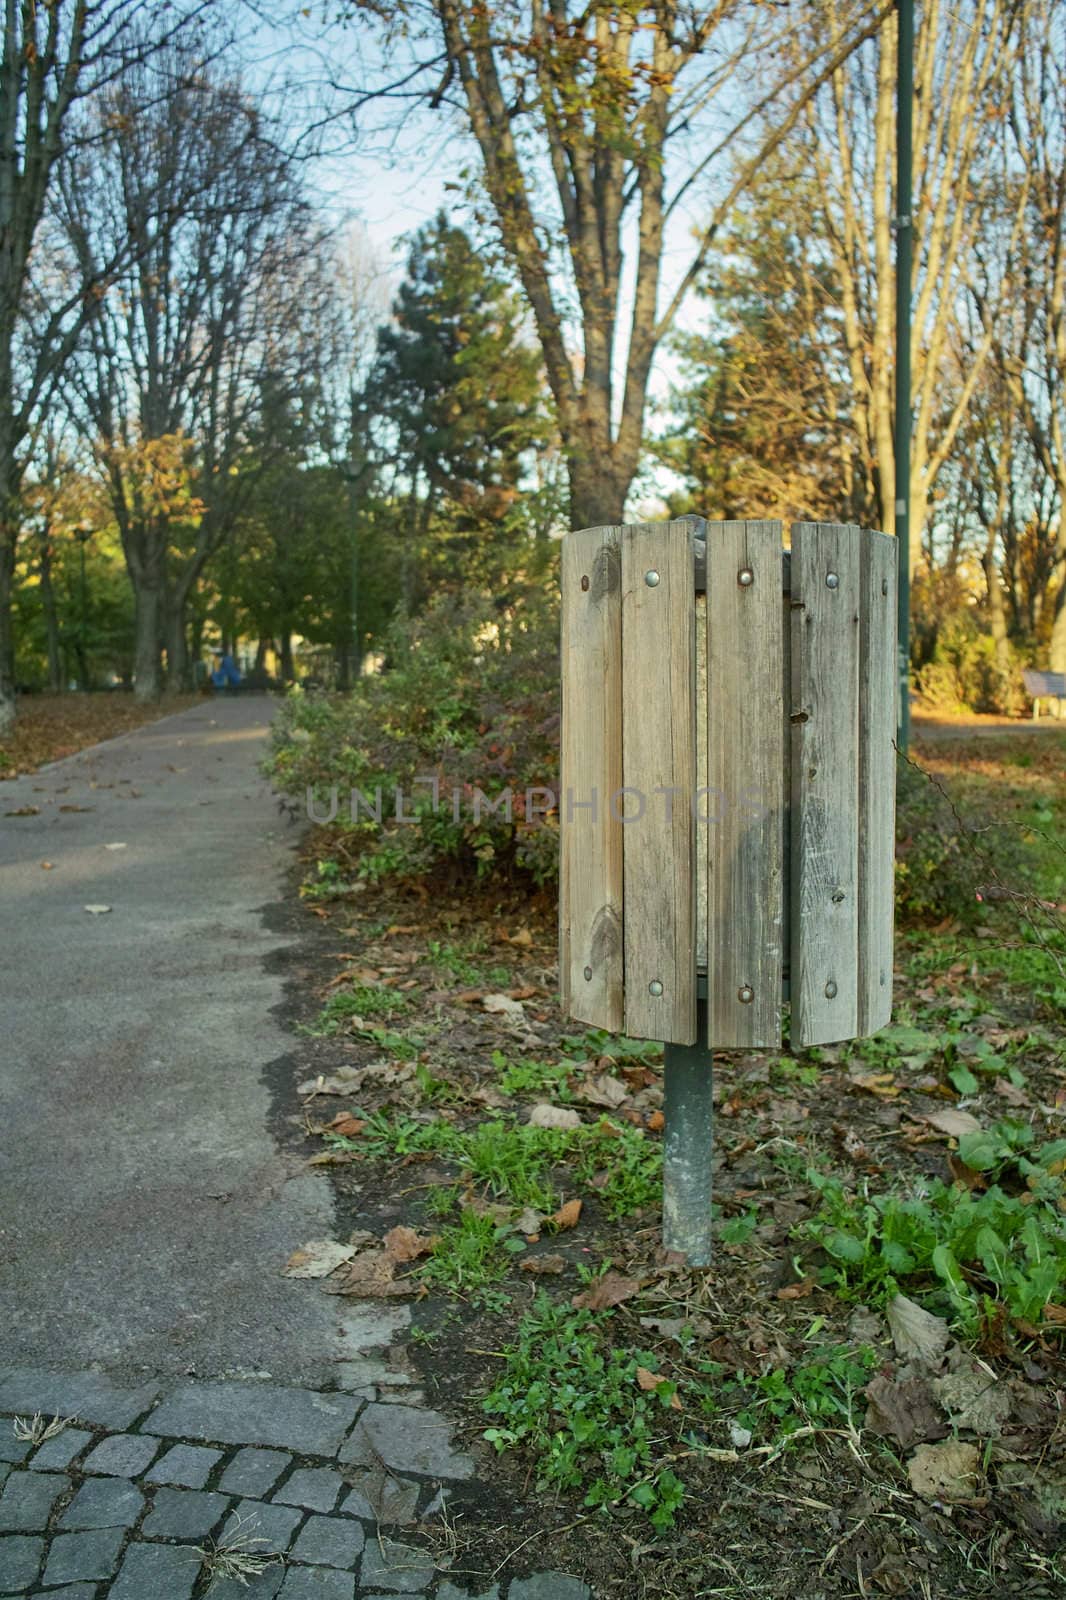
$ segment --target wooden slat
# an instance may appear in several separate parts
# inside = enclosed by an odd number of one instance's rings
[[[561,836],[560,881],[560,984],[563,1006],[575,1020],[617,1033],[623,1027],[622,827],[612,816],[610,798],[622,785],[620,527],[610,526],[573,531],[563,539],[561,560],[563,683],[559,812]]]
[[[791,570],[792,592],[792,675],[791,962],[792,1042],[802,1047],[854,1037],[857,1031],[858,925],[857,865],[858,851],[858,683],[860,572],[860,533],[857,527],[806,523],[793,525]]]
[[[626,796],[624,836],[625,960],[625,1029],[630,1036],[691,1045],[696,1038],[695,901],[694,827],[691,808],[695,787],[694,628],[694,565],[692,528],[686,522],[629,526],[622,530],[623,773],[625,785],[643,797],[643,815],[638,818],[637,796]],[[657,572],[659,581],[651,587],[646,580],[648,572]]]
[[[892,997],[895,809],[896,644],[897,546],[895,539],[879,532],[862,532],[859,651],[858,1008],[857,1035],[865,1036],[887,1025],[891,1019]]]
[[[783,813],[782,730],[784,719],[782,668],[782,525],[775,521],[729,521],[707,525],[708,636],[708,803],[699,810],[715,820],[698,824],[699,848],[707,853],[709,884],[708,969],[708,1036],[714,1048],[779,1047],[781,1040],[781,992],[783,957]]]

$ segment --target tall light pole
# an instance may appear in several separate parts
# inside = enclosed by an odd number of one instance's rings
[[[898,547],[898,604],[897,637],[899,687],[897,741],[901,752],[908,750],[910,735],[909,659],[910,653],[910,501],[911,479],[911,339],[913,227],[912,220],[912,129],[914,90],[914,0],[896,0],[898,27],[897,98],[896,337],[894,427],[895,487],[895,530]]]

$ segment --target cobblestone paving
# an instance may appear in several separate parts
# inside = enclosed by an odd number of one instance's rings
[[[128,1390],[97,1373],[55,1374],[21,1369],[0,1371],[0,1600],[26,1595],[82,1600],[373,1600],[433,1595],[434,1600],[592,1600],[587,1585],[562,1573],[542,1572],[471,1592],[432,1564],[441,1539],[420,1539],[447,1500],[449,1487],[473,1478],[473,1461],[454,1447],[447,1419],[431,1410],[375,1397],[300,1389],[264,1382],[187,1382],[164,1390],[148,1384]],[[254,1552],[272,1559],[247,1585],[211,1570],[203,1555],[236,1540],[255,1540]],[[15,1437],[14,1418],[67,1418],[64,1430],[37,1444]]]

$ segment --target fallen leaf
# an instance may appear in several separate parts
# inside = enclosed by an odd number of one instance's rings
[[[101,915],[110,913],[112,909],[111,905],[97,904],[86,904],[83,909],[88,913],[94,915]]]
[[[809,1277],[799,1282],[787,1285],[777,1291],[776,1298],[780,1300],[794,1300],[808,1297],[817,1286],[816,1281],[813,1277]]]
[[[496,993],[484,995],[481,1002],[484,1010],[489,1013],[503,1016],[513,1021],[525,1021],[525,1014],[521,1002],[514,1000],[508,995]]]
[[[531,1235],[538,1234],[545,1219],[543,1214],[526,1205],[514,1221],[514,1227],[516,1231],[524,1235]]]
[[[309,1279],[327,1277],[356,1253],[351,1245],[343,1245],[336,1241],[326,1239],[311,1241],[292,1254],[283,1270],[283,1276]]]
[[[363,1083],[364,1070],[341,1065],[331,1076],[321,1075],[298,1084],[298,1093],[303,1094],[349,1095]]]
[[[576,1198],[565,1202],[550,1219],[557,1231],[563,1231],[571,1229],[576,1226],[580,1218],[582,1207],[582,1199]]]
[[[86,807],[73,804],[61,804],[58,809],[61,813],[86,813],[94,811],[96,807]]]
[[[338,1114],[328,1125],[329,1131],[345,1137],[353,1137],[362,1132],[366,1125],[364,1120],[356,1117],[349,1112]]]
[[[871,1073],[855,1076],[849,1080],[853,1086],[882,1098],[891,1099],[897,1097],[901,1092],[901,1086],[896,1083],[893,1075],[889,1073]]]
[[[899,1355],[905,1359],[916,1357],[935,1367],[940,1364],[950,1337],[947,1321],[928,1312],[907,1297],[898,1293],[885,1309],[894,1345]]]
[[[752,1431],[742,1426],[733,1420],[729,1427],[729,1435],[732,1446],[736,1449],[743,1449],[750,1445],[753,1435]]]
[[[1061,1325],[1066,1323],[1066,1306],[1052,1303],[1048,1303],[1044,1308],[1043,1315],[1045,1321]]]
[[[325,1151],[308,1158],[307,1165],[312,1166],[321,1166],[351,1164],[356,1158],[351,1151]]]
[[[567,1264],[565,1258],[558,1254],[540,1254],[524,1257],[519,1263],[520,1269],[535,1275],[548,1274],[552,1275],[562,1273],[565,1269]]]
[[[591,1104],[616,1110],[628,1097],[629,1092],[624,1084],[611,1074],[605,1072],[585,1083],[581,1089],[581,1098]]]
[[[942,1443],[920,1445],[908,1463],[908,1476],[912,1490],[924,1499],[952,1502],[973,1500],[976,1495],[979,1473],[980,1451],[977,1445],[956,1440],[948,1440]]]
[[[546,1103],[539,1103],[533,1107],[528,1120],[529,1126],[549,1129],[568,1130],[581,1126],[581,1117],[575,1110]]]
[[[421,1236],[412,1228],[401,1225],[393,1228],[384,1236],[383,1247],[390,1259],[399,1264],[410,1262],[431,1251],[438,1241],[438,1236]]]
[[[418,1286],[409,1279],[395,1280],[396,1262],[386,1250],[364,1250],[349,1260],[347,1274],[329,1286],[333,1292],[345,1295],[385,1298],[411,1294]]]
[[[903,1378],[894,1380],[879,1374],[867,1386],[865,1392],[868,1403],[865,1427],[877,1435],[894,1439],[906,1449],[920,1442],[944,1439],[951,1431],[936,1400],[928,1379],[920,1377]]]
[[[660,1374],[655,1374],[645,1367],[637,1366],[636,1375],[639,1387],[646,1392],[655,1392],[667,1380]],[[675,1393],[670,1396],[669,1404],[672,1409],[681,1410],[682,1406],[679,1396]]]
[[[652,1112],[648,1117],[646,1125],[649,1131],[657,1132],[662,1130],[665,1125],[665,1120],[663,1112],[657,1109]]]
[[[981,1124],[968,1112],[951,1107],[925,1114],[924,1121],[930,1126],[950,1137],[960,1137],[968,1133],[981,1132]]]
[[[5,817],[17,817],[34,816],[40,814],[40,808],[32,805],[27,805],[14,809],[10,810],[5,813]]]
[[[42,870],[54,870],[54,863],[42,860],[40,864]]]
[[[110,843],[106,843],[105,848],[110,851],[116,851],[125,850],[128,845],[124,842],[114,842]]]
[[[986,1438],[998,1437],[1011,1413],[1012,1405],[1009,1389],[975,1361],[933,1381],[932,1388],[957,1429],[964,1429]]]
[[[613,1271],[609,1271],[592,1283],[588,1289],[572,1297],[571,1303],[573,1307],[594,1310],[605,1310],[625,1302],[639,1293],[643,1286],[643,1280],[623,1276]]]

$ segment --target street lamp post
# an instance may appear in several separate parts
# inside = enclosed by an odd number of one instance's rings
[[[910,627],[911,352],[912,274],[913,225],[912,220],[912,131],[914,88],[914,0],[896,0],[898,27],[896,263],[896,337],[894,447],[895,469],[895,530],[897,541],[898,579],[897,645],[899,690],[897,743],[900,751],[907,752],[910,735],[910,704],[909,681]]]

